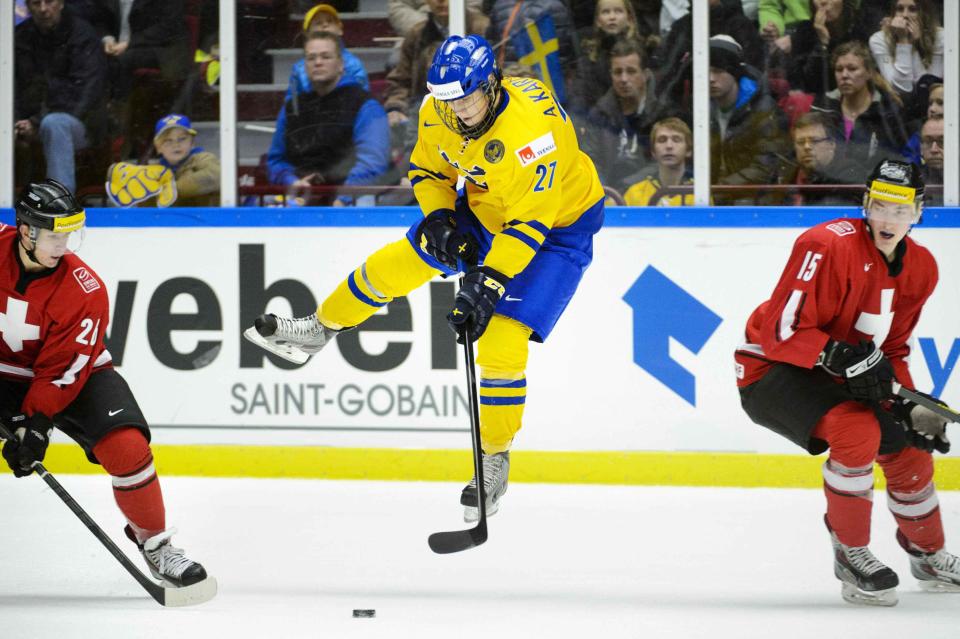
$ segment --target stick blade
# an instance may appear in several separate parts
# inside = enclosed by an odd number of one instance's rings
[[[179,607],[195,605],[204,603],[210,600],[216,596],[218,589],[218,585],[216,579],[211,576],[206,579],[193,585],[178,588],[170,587],[162,588],[163,601],[161,603],[166,607]]]
[[[480,524],[473,529],[433,533],[429,536],[428,543],[432,551],[438,554],[449,554],[463,551],[483,544],[489,538],[485,521]]]

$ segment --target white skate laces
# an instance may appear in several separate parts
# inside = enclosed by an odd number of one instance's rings
[[[944,548],[933,553],[925,554],[916,554],[910,553],[911,572],[918,581],[922,589],[931,591],[954,592],[960,592],[960,558],[948,552]]]
[[[183,550],[171,545],[170,540],[176,532],[176,528],[171,528],[146,540],[141,547],[141,551],[154,577],[176,587],[181,587],[199,582],[208,577],[202,565],[186,557]]]
[[[306,352],[317,353],[326,341],[323,336],[324,328],[315,314],[307,317],[297,318],[287,318],[276,316],[276,329],[272,337],[292,342]]]
[[[340,332],[322,325],[315,313],[309,316],[298,318],[287,318],[269,314],[262,315],[255,320],[254,326],[243,331],[245,338],[268,351],[297,364],[305,364],[312,355],[318,352]]]
[[[888,567],[877,559],[866,546],[858,547],[852,547],[841,545],[842,551],[851,565],[864,574],[870,576]]]

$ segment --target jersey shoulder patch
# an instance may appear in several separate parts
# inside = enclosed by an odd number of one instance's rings
[[[840,220],[827,224],[825,228],[830,231],[841,237],[848,235],[856,234],[857,231],[853,224],[846,220]]]
[[[525,167],[543,157],[552,153],[557,150],[557,146],[552,130],[533,140],[516,150],[515,152],[520,162],[521,166]]]
[[[85,293],[89,294],[101,288],[101,285],[95,274],[89,269],[84,266],[78,266],[72,270],[73,276],[83,291]]]

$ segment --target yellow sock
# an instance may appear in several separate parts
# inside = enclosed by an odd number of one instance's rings
[[[349,275],[320,305],[317,314],[323,324],[336,330],[360,324],[396,297],[403,296],[430,280],[440,272],[427,265],[419,256],[405,238],[383,247],[368,257],[367,261]]]
[[[532,329],[517,321],[495,314],[478,343],[477,363],[480,369],[479,392],[479,405],[482,447],[485,453],[492,454],[508,450],[515,435],[521,427],[526,397],[526,386],[525,369],[528,357],[528,345]]]

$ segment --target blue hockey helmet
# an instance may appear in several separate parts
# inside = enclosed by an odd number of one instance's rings
[[[472,35],[466,37],[454,35],[447,38],[436,51],[427,76],[427,87],[434,99],[435,110],[443,123],[454,132],[468,138],[479,138],[493,125],[500,89],[501,74],[495,59],[493,49],[483,37]],[[476,118],[470,118],[473,122],[468,124],[458,117],[451,103],[471,95],[480,90],[487,99],[484,113]]]

